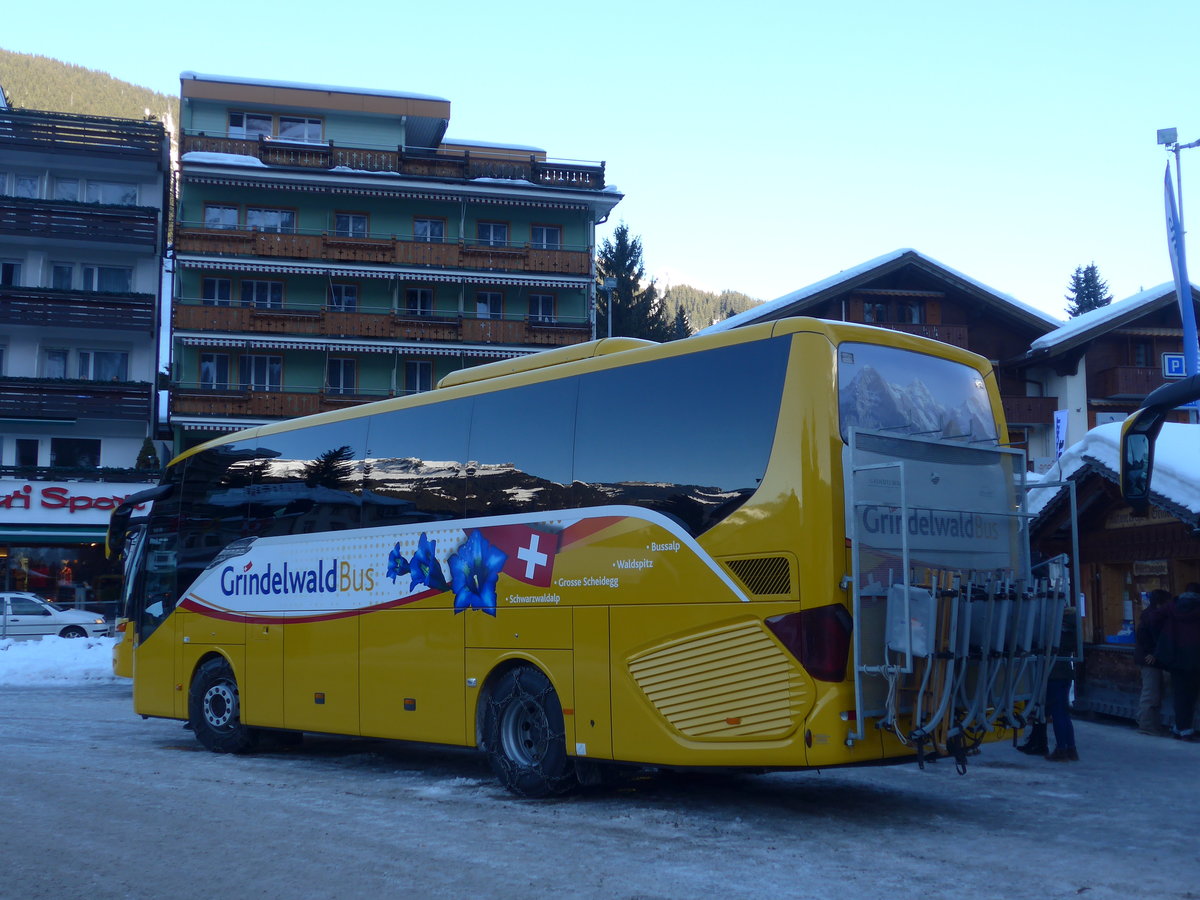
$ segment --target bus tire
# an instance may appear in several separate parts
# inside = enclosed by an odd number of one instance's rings
[[[521,796],[539,798],[566,793],[577,785],[572,764],[566,753],[565,730],[561,704],[553,687],[544,673],[531,665],[511,668],[501,676],[488,696],[484,717],[484,745],[492,769],[506,789]]]
[[[243,724],[240,719],[240,694],[234,673],[224,658],[214,657],[201,664],[196,671],[189,690],[189,723],[198,741],[208,750],[219,753],[245,753],[254,749],[259,739],[258,731]]]

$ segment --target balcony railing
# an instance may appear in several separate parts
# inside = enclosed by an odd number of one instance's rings
[[[1160,367],[1126,366],[1117,366],[1090,374],[1088,396],[1097,399],[1121,399],[1140,400],[1156,388],[1167,382]]]
[[[428,341],[560,346],[584,342],[590,338],[590,325],[585,321],[549,321],[525,318],[511,319],[487,319],[453,316],[418,316],[401,312],[348,312],[319,307],[288,306],[279,308],[204,305],[193,299],[173,304],[173,328],[179,331],[198,331],[243,334],[386,339],[402,341]]]
[[[437,242],[403,239],[393,235],[375,235],[364,237],[349,237],[318,233],[282,233],[240,228],[210,229],[196,223],[179,222],[175,231],[175,245],[178,252],[224,256],[252,256],[291,259],[487,270],[530,272],[587,276],[590,271],[590,257],[587,251],[509,243],[501,245],[467,241]]]
[[[138,207],[6,197],[0,197],[0,234],[145,245],[155,247],[161,232],[158,210],[151,207]]]
[[[871,323],[883,328],[932,339],[964,349],[968,349],[968,327],[960,325],[924,324]]]
[[[152,386],[149,382],[103,382],[67,379],[46,379],[11,377],[0,377],[0,418],[18,418],[40,420],[76,420],[82,418],[149,421],[151,416]]]
[[[1006,420],[1009,425],[1036,425],[1049,424],[1053,422],[1054,413],[1058,408],[1058,397],[1002,396],[1002,403]]]
[[[163,125],[156,121],[142,121],[34,110],[5,109],[0,120],[0,146],[7,150],[57,151],[112,156],[123,158],[143,157],[167,163],[166,134]]]
[[[143,469],[108,467],[29,466],[0,466],[0,479],[15,479],[34,482],[42,481],[61,482],[69,481],[115,483],[150,483],[157,482],[162,473],[160,469]]]
[[[109,293],[6,286],[0,286],[0,324],[13,325],[67,327],[85,329],[107,329],[129,331],[153,332],[155,324],[154,295],[138,293]]]
[[[463,181],[480,178],[492,178],[525,181],[542,186],[600,191],[605,185],[605,163],[545,160],[533,155],[521,157],[491,153],[485,147],[475,151],[424,150],[282,141],[265,138],[243,139],[202,133],[183,134],[181,153],[202,152],[250,156],[269,166],[315,169],[343,168],[358,173],[390,172],[417,178]]]
[[[191,415],[224,418],[289,418],[344,408],[348,406],[371,402],[398,395],[391,392],[361,392],[351,393],[316,390],[262,390],[242,389],[235,386],[223,389],[203,388],[193,383],[179,383],[170,393],[170,406],[172,415]]]

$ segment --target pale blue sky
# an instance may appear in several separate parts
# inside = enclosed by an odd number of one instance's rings
[[[1162,174],[1168,154],[1154,144],[1157,127],[1177,126],[1183,142],[1200,138],[1196,63],[1187,61],[1200,30],[1200,3],[1049,0],[988,5],[962,2],[731,3],[610,0],[595,4],[306,2],[270,4],[210,0],[193,4],[60,2],[7,4],[0,47],[58,58],[173,94],[182,70],[417,92],[452,100],[451,137],[537,145],[556,158],[606,160],[609,181],[627,194],[600,237],[623,219],[644,241],[647,270],[660,281],[773,298],[900,247],[912,247],[1032,306],[1063,316],[1065,287],[1075,266],[1095,261],[1117,299],[1171,279],[1163,225]],[[1200,224],[1200,154],[1184,151],[1185,213]]]

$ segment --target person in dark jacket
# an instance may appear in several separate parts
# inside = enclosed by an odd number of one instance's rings
[[[1194,709],[1200,690],[1200,583],[1188,583],[1183,592],[1169,604],[1156,659],[1165,647],[1169,647],[1169,659],[1161,660],[1171,673],[1175,717],[1174,736],[1179,739],[1191,741],[1197,740],[1194,728]]]
[[[1162,589],[1156,589],[1149,593],[1149,606],[1142,612],[1136,632],[1136,642],[1135,659],[1140,668],[1141,676],[1141,691],[1137,721],[1137,731],[1146,734],[1162,734],[1161,705],[1164,692],[1165,670],[1158,664],[1154,655],[1159,636],[1164,624],[1168,605],[1172,598],[1170,592]]]
[[[1063,611],[1063,619],[1058,646],[1058,655],[1051,670],[1047,688],[1046,700],[1047,712],[1051,718],[1056,748],[1044,757],[1051,761],[1079,761],[1077,752],[1069,699],[1071,686],[1074,676],[1074,668],[1071,659],[1076,652],[1078,629],[1076,608],[1068,606]]]

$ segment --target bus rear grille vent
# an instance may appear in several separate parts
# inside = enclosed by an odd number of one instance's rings
[[[726,560],[725,564],[751,593],[761,595],[786,595],[791,593],[790,567],[787,557],[756,557]]]

